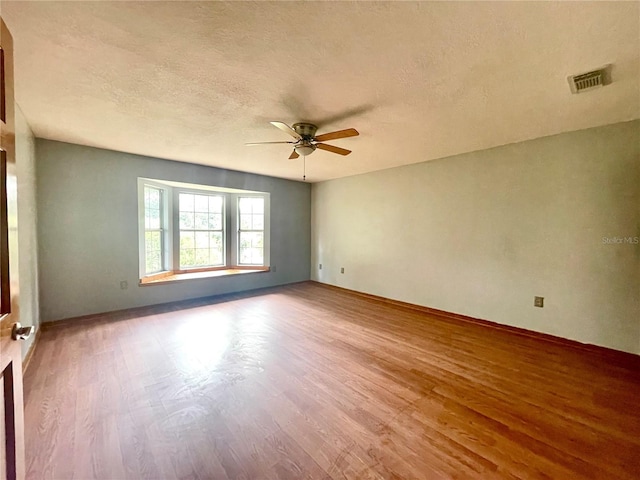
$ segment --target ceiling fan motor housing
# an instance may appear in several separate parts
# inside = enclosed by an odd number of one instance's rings
[[[295,123],[292,127],[303,139],[308,141],[312,140],[315,136],[318,126],[308,123]]]

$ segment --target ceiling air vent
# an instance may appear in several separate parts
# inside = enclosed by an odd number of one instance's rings
[[[600,69],[568,77],[568,81],[570,86],[571,92],[575,94],[579,93],[603,86],[611,83],[610,78],[610,64]]]

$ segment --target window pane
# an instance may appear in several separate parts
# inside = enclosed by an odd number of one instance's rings
[[[245,248],[256,247],[262,247],[262,232],[241,232],[241,247]]]
[[[145,232],[145,251],[149,252],[154,251],[161,251],[161,241],[160,232]]]
[[[256,197],[252,199],[253,214],[263,214],[264,212],[264,200],[265,199]]]
[[[239,201],[239,211],[242,213],[251,213],[252,209],[251,200],[250,198],[240,198]]]
[[[209,232],[195,232],[195,247],[199,249],[202,248],[208,249],[209,247]]]
[[[152,209],[159,209],[160,207],[160,191],[157,189],[148,189],[150,190],[149,195],[149,200],[147,205]]]
[[[223,264],[223,259],[222,250],[220,249],[215,249],[211,248],[210,251],[211,264],[215,266],[219,266]]]
[[[208,224],[209,229],[214,230],[222,230],[222,214],[209,214],[209,226]]]
[[[264,212],[264,198],[258,197],[241,197],[239,200],[239,230],[264,230],[265,225]],[[241,244],[239,248],[243,248]],[[254,258],[252,254],[250,258]],[[250,260],[253,262],[258,260]]]
[[[161,271],[161,259],[160,252],[151,252],[146,255],[146,273],[152,273],[156,272]]]
[[[216,266],[223,265],[224,261],[224,255],[223,248],[224,246],[222,233],[217,232],[215,233],[210,233],[209,241],[210,247],[210,258],[211,264]]]
[[[194,215],[193,213],[185,212],[180,212],[180,229],[193,229],[194,227]]]
[[[256,232],[254,234],[253,232],[252,245],[253,247],[257,247],[261,249],[262,249],[263,245],[263,241],[264,235],[265,234]]]
[[[212,232],[208,235],[210,235],[209,241],[210,243],[209,244],[211,248],[218,248],[222,249],[223,243],[222,237],[223,239],[222,233],[218,232]]]
[[[240,252],[240,264],[250,264],[250,260],[251,260],[249,249],[241,249]]]
[[[180,267],[183,268],[190,267],[194,266],[195,262],[195,249],[180,249]]]
[[[195,233],[193,232],[180,232],[180,249],[190,249],[195,248]]]
[[[207,230],[209,222],[208,223],[209,218],[208,217],[210,216],[206,213],[195,213],[195,220],[194,225],[195,229],[202,230]]]
[[[221,196],[209,196],[209,212],[212,213],[222,213],[223,199]]]
[[[149,217],[148,228],[151,229],[159,229],[160,227],[160,210],[156,209],[149,209]]]
[[[262,265],[264,261],[263,241],[264,235],[262,232],[240,232],[239,264],[248,265]]]
[[[252,248],[251,251],[251,259],[252,259],[251,263],[254,264],[262,264],[263,262],[262,249],[260,248]]]
[[[146,186],[144,188],[144,214],[145,234],[144,238],[145,264],[145,273],[148,274],[158,272],[163,270],[162,233],[160,230],[162,227],[162,189]]]
[[[200,212],[207,213],[209,208],[209,196],[201,195],[195,195],[194,198],[194,207],[195,212]]]
[[[241,214],[240,217],[240,229],[243,230],[250,230],[252,226],[251,217],[251,215],[247,214]]]
[[[179,196],[179,207],[180,211],[194,211],[194,195],[190,194],[182,193]]]
[[[195,252],[195,265],[198,266],[206,266],[210,265],[210,261],[209,250],[208,248],[204,249],[196,249]]]

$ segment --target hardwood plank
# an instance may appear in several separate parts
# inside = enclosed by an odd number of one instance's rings
[[[504,479],[593,478],[640,478],[640,372],[635,358],[592,350],[457,318],[447,318],[308,282],[249,293],[169,305],[106,314],[44,328],[25,379],[27,462],[28,478],[361,479],[488,478]]]

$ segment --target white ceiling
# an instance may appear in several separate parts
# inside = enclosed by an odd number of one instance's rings
[[[244,142],[290,140],[289,136],[267,123],[271,120],[317,122],[320,133],[352,127],[360,131],[361,136],[328,142],[354,151],[347,158],[320,150],[307,158],[307,181],[319,181],[433,159],[563,132],[640,118],[640,2],[480,2],[343,2],[14,2],[2,0],[0,11],[15,38],[16,98],[37,137],[300,180],[303,160],[288,160],[289,145],[243,146]],[[611,86],[579,95],[570,94],[566,76],[613,63]]]

